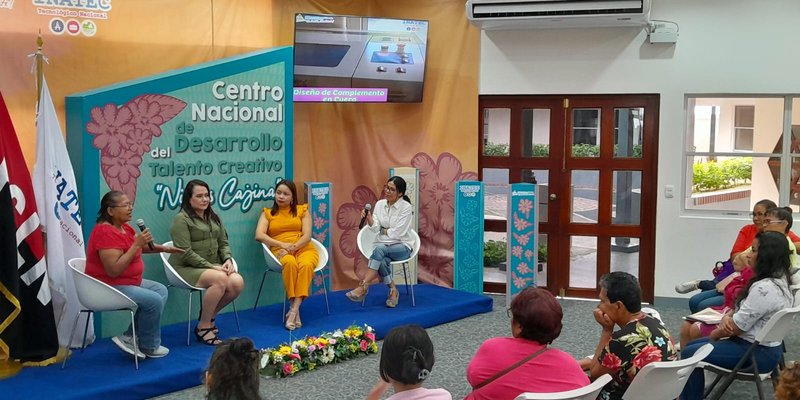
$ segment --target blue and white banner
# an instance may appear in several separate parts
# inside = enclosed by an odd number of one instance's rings
[[[507,254],[507,295],[509,303],[514,296],[525,288],[535,284],[535,269],[537,265],[537,243],[538,239],[536,185],[528,183],[516,183],[509,186],[507,224],[508,249]]]
[[[483,290],[483,246],[478,244],[483,243],[484,229],[484,206],[483,183],[479,181],[457,181],[455,188],[454,243],[454,288],[472,293],[481,294]]]
[[[77,186],[73,169],[65,144],[60,126],[46,80],[43,79],[41,99],[39,103],[37,119],[37,145],[36,160],[33,172],[33,183],[37,207],[43,230],[46,234],[46,259],[55,316],[58,329],[59,345],[65,347],[80,347],[83,339],[77,334],[72,343],[68,343],[74,319],[81,307],[74,286],[74,282],[67,266],[68,259],[85,257],[84,245]],[[95,337],[92,323],[88,326],[86,343],[92,343]],[[81,313],[79,324],[84,327],[88,313]]]
[[[323,281],[328,288],[331,288],[330,278],[333,262],[331,255],[331,234],[332,184],[329,182],[306,182],[305,187],[306,201],[309,207],[308,209],[311,214],[312,222],[312,237],[321,243],[327,250],[329,255],[326,267],[320,272],[314,275],[311,290],[312,294],[323,294]]]

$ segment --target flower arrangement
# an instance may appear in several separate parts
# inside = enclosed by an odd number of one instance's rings
[[[333,332],[324,333],[318,336],[308,336],[288,343],[284,343],[274,347],[261,350],[260,367],[261,374],[267,376],[282,377],[291,376],[302,370],[313,370],[323,365],[342,361],[374,353],[378,350],[375,333],[373,328],[365,324],[361,326],[353,325],[344,330],[338,329]]]

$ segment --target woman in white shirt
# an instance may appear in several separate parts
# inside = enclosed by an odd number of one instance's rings
[[[726,368],[732,369],[751,346],[757,334],[761,331],[772,316],[779,311],[792,306],[793,297],[789,289],[789,250],[786,244],[786,236],[780,232],[760,232],[753,241],[752,252],[755,257],[754,276],[746,287],[740,291],[734,303],[735,310],[725,315],[717,328],[711,333],[710,337],[696,340],[688,344],[681,354],[684,359],[691,357],[699,347],[710,341],[714,343],[714,348],[704,361]],[[781,342],[764,342],[759,344],[753,353],[759,372],[767,372],[775,368],[782,354]],[[688,379],[680,398],[684,400],[702,399],[704,388],[703,369],[696,369]],[[752,368],[749,362],[743,366],[747,369]]]
[[[409,198],[406,194],[406,183],[404,179],[397,176],[389,178],[384,188],[385,199],[378,200],[372,212],[368,213],[362,210],[362,218],[366,218],[368,228],[377,234],[374,248],[369,260],[367,273],[364,278],[355,289],[345,295],[354,302],[360,302],[368,294],[368,284],[380,275],[382,281],[389,286],[389,292],[386,302],[386,307],[396,307],[400,295],[392,279],[390,262],[409,258],[415,241],[410,233],[411,226],[412,208]]]

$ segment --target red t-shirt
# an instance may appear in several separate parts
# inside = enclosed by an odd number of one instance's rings
[[[121,232],[112,225],[105,223],[97,223],[91,233],[88,241],[87,248],[86,274],[106,283],[110,285],[130,285],[139,286],[142,281],[142,277],[144,266],[141,256],[141,249],[139,249],[127,268],[125,268],[121,274],[116,277],[110,277],[106,272],[99,255],[99,250],[112,249],[118,249],[124,252],[128,251],[135,243],[135,231],[128,223],[122,225],[126,233]]]
[[[752,245],[752,243],[756,236],[759,232],[759,228],[754,224],[749,224],[740,229],[739,233],[731,251],[731,260],[734,255],[739,253],[745,250]],[[791,241],[792,242],[800,242],[800,238],[794,232],[790,231],[787,234]]]
[[[549,393],[577,389],[588,385],[590,381],[575,359],[568,354],[555,348],[550,348],[536,357],[483,387],[469,394],[466,399],[478,400],[512,399],[524,392],[536,392]],[[509,337],[499,337],[486,340],[480,347],[467,368],[467,379],[471,386],[476,386],[503,370],[542,348],[541,344],[525,339]]]

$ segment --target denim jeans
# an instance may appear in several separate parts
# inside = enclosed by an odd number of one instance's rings
[[[160,333],[160,318],[168,296],[167,288],[161,283],[145,279],[143,279],[140,286],[126,285],[113,286],[118,290],[133,300],[138,306],[135,316],[135,320],[138,344],[140,348],[148,351],[152,351],[158,348],[161,342]],[[130,325],[124,334],[128,336],[133,336]]]
[[[703,361],[729,369],[733,369],[752,343],[738,337],[733,337],[729,339],[713,341],[714,349]],[[753,351],[758,367],[759,373],[766,373],[775,368],[782,354],[782,346],[773,347],[759,346]],[[702,399],[704,392],[704,369],[697,368],[691,374],[680,397],[681,400],[687,400]],[[690,343],[681,352],[681,358],[685,359],[690,357],[703,345],[710,342],[710,338],[701,338]],[[752,364],[749,359],[743,365],[742,369],[750,368]]]
[[[392,282],[390,261],[404,260],[411,255],[411,250],[402,243],[388,245],[384,244],[376,244],[372,254],[370,257],[368,267],[373,270],[377,270],[384,283],[389,284]]]
[[[720,293],[715,289],[701,292],[692,296],[689,300],[689,306],[691,313],[695,313],[711,306],[720,306],[724,304],[724,295]]]

